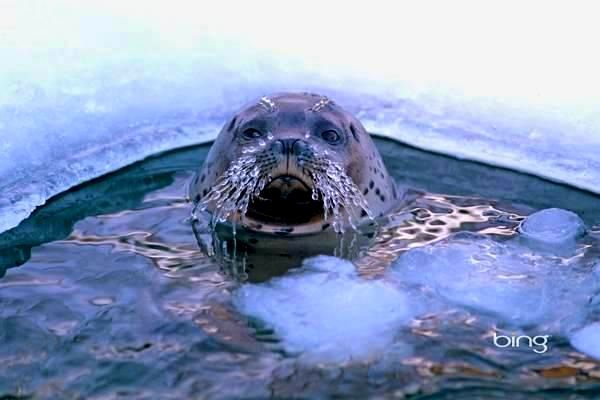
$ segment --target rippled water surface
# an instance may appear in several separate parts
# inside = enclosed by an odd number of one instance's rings
[[[476,235],[493,259],[502,259],[508,247],[495,251],[495,244],[513,240],[522,217],[538,209],[554,207],[575,211],[588,226],[589,234],[569,253],[550,257],[555,264],[574,271],[555,274],[533,272],[539,276],[556,276],[561,284],[543,283],[532,288],[559,287],[550,297],[561,299],[564,292],[569,301],[550,303],[540,312],[550,320],[520,320],[508,326],[499,307],[522,306],[524,317],[542,301],[526,296],[521,303],[493,282],[449,265],[446,278],[433,270],[410,271],[411,259],[418,258],[425,266],[430,259],[450,260],[457,248],[465,255],[473,248],[460,237],[448,241],[435,235],[428,237],[412,236],[402,221],[387,220],[374,246],[357,261],[372,286],[359,285],[358,300],[388,317],[371,298],[378,297],[406,305],[382,331],[356,329],[358,323],[377,325],[377,313],[354,314],[354,326],[333,332],[360,344],[364,334],[376,334],[371,342],[383,343],[384,350],[362,359],[362,344],[351,357],[320,358],[321,352],[305,357],[320,345],[319,323],[306,349],[301,337],[299,352],[290,351],[286,325],[254,318],[246,303],[240,305],[239,296],[271,296],[297,292],[297,299],[285,298],[291,314],[312,304],[301,299],[307,293],[315,299],[321,292],[300,291],[294,281],[278,280],[261,284],[242,283],[200,251],[189,219],[191,207],[184,198],[186,184],[207,153],[209,146],[189,148],[151,158],[57,196],[13,230],[0,234],[0,398],[285,398],[374,397],[389,398],[600,398],[600,365],[570,346],[567,332],[598,314],[591,301],[597,292],[590,270],[599,258],[600,197],[521,174],[426,153],[388,141],[377,141],[387,166],[400,183],[430,193],[411,206],[417,222],[420,214],[453,215],[472,206],[452,232],[466,230]],[[549,352],[537,354],[526,348],[494,349],[489,337],[492,328],[515,327],[536,335],[542,325],[554,333]],[[464,288],[454,285],[428,285],[424,274],[481,288],[479,292],[507,300],[505,304],[464,297]],[[355,290],[356,280],[352,269],[340,269],[329,290]],[[316,273],[347,265],[334,260],[320,263]],[[576,317],[575,325],[552,325],[566,314]],[[506,218],[477,220],[491,208]],[[568,292],[570,280],[583,293],[580,299]],[[432,250],[405,251],[428,242]],[[446,301],[432,300],[428,292],[442,293]],[[324,338],[339,327],[322,326]],[[315,274],[299,277],[313,283]],[[385,262],[393,263],[393,274]]]

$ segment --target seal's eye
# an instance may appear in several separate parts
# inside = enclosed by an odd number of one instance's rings
[[[333,144],[338,143],[341,139],[341,137],[336,131],[332,130],[326,130],[321,133],[321,137],[326,141],[329,143]]]
[[[259,131],[253,128],[247,128],[249,129],[245,129],[242,134],[244,138],[249,139],[254,139],[258,138],[262,136],[262,133]]]

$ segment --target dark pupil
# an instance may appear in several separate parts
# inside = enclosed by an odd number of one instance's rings
[[[323,139],[329,142],[334,142],[338,141],[339,137],[338,133],[332,130],[326,130],[328,131],[324,131],[322,134]]]
[[[252,138],[257,138],[263,135],[257,130],[253,128],[247,128],[243,133],[243,135],[247,138],[251,139]]]

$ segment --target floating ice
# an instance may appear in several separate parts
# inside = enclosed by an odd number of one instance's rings
[[[392,283],[382,280],[365,280],[357,275],[355,268],[350,262],[333,257],[319,256],[305,260],[302,267],[283,277],[273,279],[267,283],[243,285],[234,295],[234,303],[241,312],[261,320],[273,328],[288,352],[303,352],[302,359],[320,362],[344,362],[352,360],[363,360],[378,356],[390,346],[402,326],[413,317],[419,308],[401,290]],[[405,353],[410,350],[399,344]]]
[[[578,350],[596,359],[600,359],[600,323],[596,322],[585,327],[577,331],[571,336],[570,341],[571,345]]]
[[[587,317],[590,302],[600,286],[600,276],[580,253],[564,257],[522,244],[519,238],[498,241],[484,235],[462,232],[434,244],[412,249],[401,255],[383,277],[366,280],[358,276],[350,262],[332,257],[320,256],[306,260],[302,267],[267,283],[242,285],[234,295],[234,303],[242,313],[258,319],[274,330],[286,351],[302,354],[303,360],[321,362],[343,362],[353,360],[377,360],[385,349],[393,348],[401,355],[411,353],[410,339],[399,335],[413,318],[432,313],[443,315],[445,310],[462,310],[503,329],[533,329],[536,334],[567,335],[582,324]]]
[[[411,250],[400,257],[393,265],[393,274],[404,283],[411,284],[424,291],[428,292],[443,305],[448,304],[498,318],[500,323],[516,326],[539,325],[557,332],[568,329],[583,318],[585,306],[596,283],[592,276],[577,269],[566,260],[555,256],[536,252],[514,241],[497,242],[482,236],[463,233],[433,245]]]
[[[554,208],[539,211],[531,215],[525,220],[520,229],[521,236],[527,242],[537,245],[545,245],[546,248],[557,246],[561,247],[573,245],[576,239],[585,232],[585,227],[584,223],[578,215],[570,211]]]

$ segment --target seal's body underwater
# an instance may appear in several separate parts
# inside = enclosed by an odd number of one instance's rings
[[[256,232],[290,236],[321,232],[331,228],[340,234],[349,226],[356,226],[367,218],[384,215],[395,204],[399,194],[394,182],[389,175],[371,138],[359,121],[332,101],[318,95],[306,93],[298,94],[286,93],[263,98],[239,111],[223,128],[214,143],[204,164],[190,185],[189,197],[196,203],[201,203],[220,222],[227,221]]]

